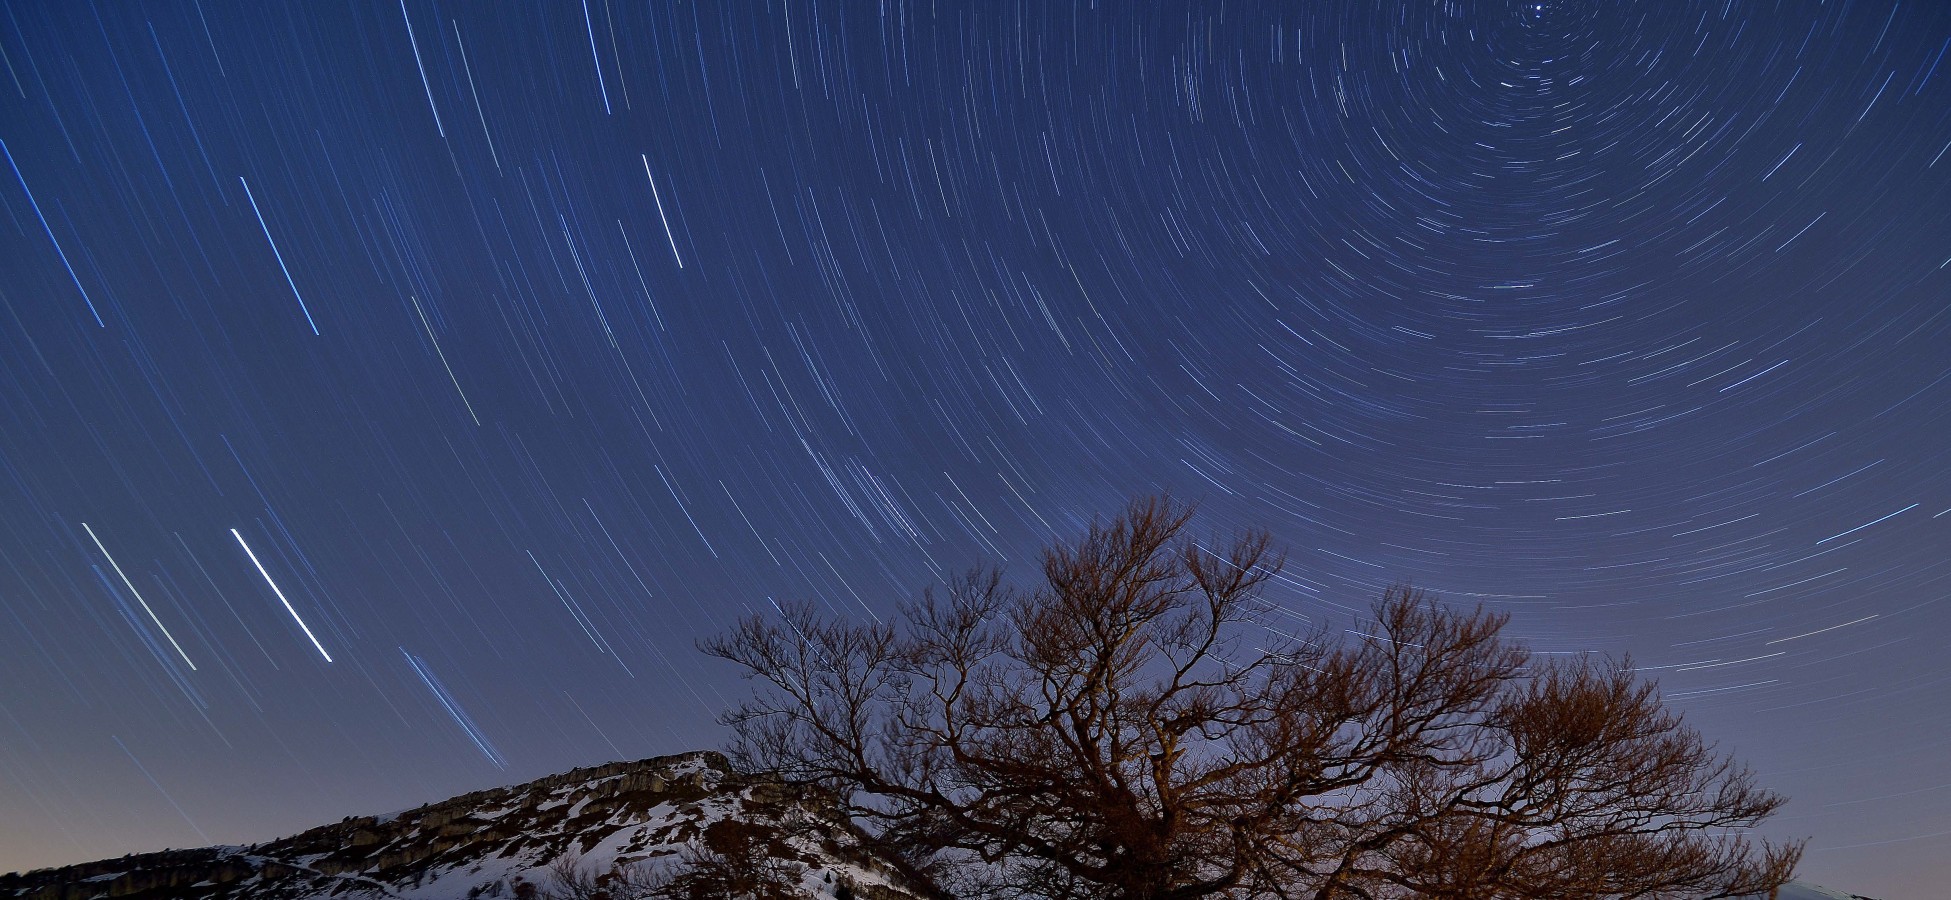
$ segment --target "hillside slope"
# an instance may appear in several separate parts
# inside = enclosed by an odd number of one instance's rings
[[[0,897],[27,900],[379,900],[487,900],[491,898],[589,900],[597,879],[613,872],[654,872],[730,833],[771,862],[783,862],[797,882],[794,900],[830,900],[850,894],[863,900],[927,900],[928,890],[901,875],[899,865],[877,854],[826,800],[770,777],[736,773],[720,753],[703,751],[575,770],[519,785],[471,793],[391,815],[355,817],[262,844],[165,851],[0,876]],[[1786,885],[1775,900],[1869,900],[1811,885]],[[562,877],[571,870],[580,878],[582,894]]]
[[[262,844],[149,853],[0,877],[0,896],[38,900],[179,900],[313,900],[317,898],[404,898],[440,900],[565,894],[559,860],[573,861],[583,876],[596,877],[617,869],[653,870],[676,860],[682,848],[701,846],[709,831],[736,833],[772,858],[791,861],[807,900],[829,899],[844,886],[867,900],[917,900],[924,895],[899,875],[897,867],[868,849],[857,832],[820,799],[770,778],[736,774],[721,754],[705,751],[581,769],[520,785],[472,793],[391,815],[356,817]]]

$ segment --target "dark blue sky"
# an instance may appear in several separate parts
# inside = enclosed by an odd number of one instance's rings
[[[1951,10],[1932,2],[1077,4],[895,2],[208,3],[8,3],[0,27],[0,233],[0,870],[209,842],[249,841],[581,765],[718,744],[713,715],[745,688],[693,642],[776,600],[811,598],[844,616],[882,615],[944,575],[988,558],[1027,576],[1037,547],[1135,495],[1165,489],[1198,502],[1210,527],[1264,526],[1291,552],[1277,619],[1334,626],[1396,580],[1513,613],[1513,630],[1542,651],[1631,653],[1694,721],[1794,799],[1769,833],[1812,838],[1805,875],[1863,893],[1922,896],[1950,857],[1951,418]]]

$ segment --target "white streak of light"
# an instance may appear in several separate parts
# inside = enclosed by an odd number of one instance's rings
[[[1873,614],[1848,622],[1820,629],[1791,637],[1766,642],[1765,646],[1794,640],[1819,634],[1878,618],[1880,614]]]
[[[597,88],[603,91],[603,115],[616,115],[609,106],[609,86],[603,83],[603,57],[597,57],[597,28],[589,19],[589,0],[583,0],[583,27],[589,30],[589,61],[597,63]]]
[[[431,112],[441,137],[445,139],[444,126],[441,122],[426,74],[405,2],[401,0],[400,6],[419,74],[422,81]]]
[[[36,199],[32,193],[4,141],[0,141],[0,149],[13,169],[31,205],[63,262],[73,282],[82,296],[98,326],[106,328],[105,324],[79,279],[41,210]]]
[[[457,22],[451,21],[455,30],[457,47],[464,65],[464,70],[477,111],[478,116],[491,157],[499,173],[501,169],[497,154],[485,119],[485,115],[475,86]]]
[[[247,554],[261,575],[265,579],[281,602],[328,664],[332,659],[266,570],[237,529],[233,527],[230,532]]]
[[[309,325],[316,336],[321,334],[289,271],[261,213],[244,178],[239,176],[240,183],[244,188],[256,216],[286,279]]]
[[[1907,507],[1841,533],[1816,541],[1818,545],[1856,532],[1880,523],[1915,508],[1921,504],[1913,503]]]
[[[656,204],[664,230],[665,230],[679,268],[683,269],[683,264],[671,230],[661,204],[661,199],[648,163],[647,154],[643,154],[642,158],[647,176],[653,192],[653,198]]]
[[[467,714],[426,666],[424,662],[401,647],[401,651],[406,660],[457,724],[490,762],[498,768],[507,769],[506,761],[480,731]]]
[[[410,294],[410,299],[445,369],[475,424],[479,426],[480,422],[458,381],[440,346],[432,328],[416,296]]]
[[[82,526],[125,584],[154,623],[193,671],[197,668],[152,610],[87,523],[83,522]]]

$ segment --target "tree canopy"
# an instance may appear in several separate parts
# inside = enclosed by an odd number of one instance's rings
[[[1802,847],[1752,842],[1743,834],[1784,803],[1669,709],[1627,661],[1536,657],[1503,634],[1508,617],[1481,609],[1460,610],[1403,587],[1384,593],[1366,622],[1343,630],[1290,628],[1262,592],[1283,564],[1264,532],[1204,543],[1190,535],[1191,509],[1166,498],[1144,498],[1043,555],[1039,582],[1019,588],[983,568],[901,607],[897,621],[868,623],[825,618],[808,605],[787,606],[782,617],[751,617],[703,648],[743,667],[760,688],[728,716],[740,761],[832,790],[877,837],[954,896],[1138,900],[1221,898],[1554,898],[1724,897],[1769,892],[1789,878]]]

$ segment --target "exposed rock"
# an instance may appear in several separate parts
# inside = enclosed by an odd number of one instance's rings
[[[568,855],[599,874],[674,859],[685,846],[702,840],[713,823],[733,821],[763,831],[766,848],[803,866],[806,898],[828,898],[843,883],[870,900],[916,900],[922,895],[820,796],[771,777],[736,773],[722,754],[706,751],[580,769],[521,785],[471,793],[387,817],[354,817],[259,845],[160,852],[0,876],[0,896],[36,900],[309,900],[327,898],[411,897],[432,900],[513,896],[518,886],[552,884],[551,864]]]

